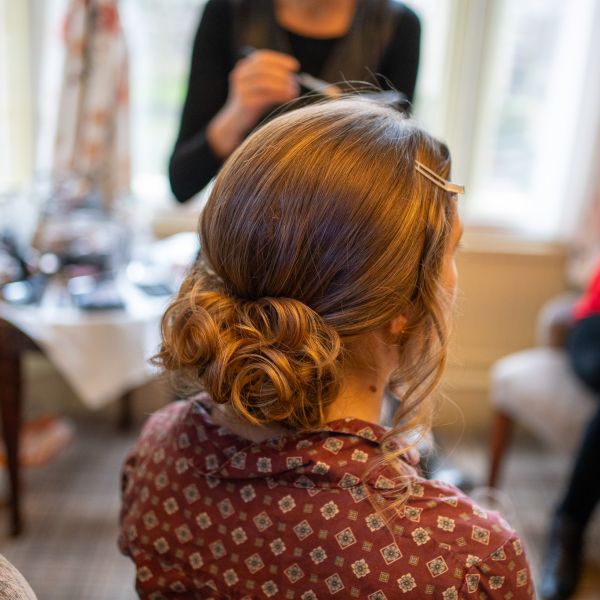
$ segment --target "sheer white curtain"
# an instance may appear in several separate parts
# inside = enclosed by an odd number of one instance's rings
[[[33,52],[36,59],[32,66],[32,73],[37,97],[36,112],[36,175],[42,178],[49,177],[53,167],[55,142],[65,57],[64,34],[64,21],[68,4],[67,0],[29,0],[33,7],[31,27],[34,34]]]
[[[33,166],[33,110],[30,71],[30,30],[29,26],[30,12],[28,3],[9,0],[0,0],[0,193],[12,190],[20,186],[31,177]]]

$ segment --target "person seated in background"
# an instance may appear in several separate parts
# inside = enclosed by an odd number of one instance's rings
[[[555,512],[549,537],[542,578],[541,591],[542,597],[547,600],[566,600],[574,595],[580,576],[585,530],[600,499],[600,478],[597,473],[600,462],[600,402],[595,408],[584,432],[565,493]],[[600,401],[600,263],[584,294],[575,305],[573,316],[574,320],[568,335],[566,348],[574,373],[582,383],[593,391]]]
[[[420,41],[420,25],[418,17],[408,8],[395,0],[208,0],[195,38],[187,94],[182,115],[179,134],[170,161],[169,173],[172,191],[179,202],[184,202],[203,189],[220,168],[221,164],[273,107],[297,98],[306,89],[301,87],[298,74],[313,76],[332,83],[371,80],[383,89],[393,88],[403,94],[410,103],[413,98],[419,61]]]
[[[449,150],[395,110],[363,100],[341,99],[305,107],[275,118],[248,137],[226,163],[217,178],[200,220],[201,256],[164,315],[158,363],[198,393],[161,410],[150,418],[124,466],[119,545],[136,562],[136,587],[141,598],[324,598],[343,590],[340,596],[376,599],[407,597],[455,599],[468,597],[525,599],[535,594],[521,539],[497,513],[483,511],[459,490],[441,482],[422,479],[410,462],[403,432],[426,426],[427,401],[443,373],[457,277],[455,255],[461,234],[456,195],[464,190],[451,182]],[[400,398],[401,407],[390,430],[377,424],[386,385]]]

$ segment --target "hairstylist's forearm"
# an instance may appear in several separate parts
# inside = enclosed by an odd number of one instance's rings
[[[295,74],[301,65],[294,57],[271,50],[255,50],[237,62],[229,77],[229,92],[227,101],[224,106],[209,123],[207,127],[207,140],[212,149],[218,157],[224,160],[237,148],[246,136],[258,123],[262,115],[272,107],[290,101],[299,95],[299,86]]]
[[[215,116],[209,123],[206,130],[206,138],[209,145],[215,156],[222,160],[224,160],[238,147],[254,124],[245,122],[248,121],[230,104],[226,104]]]
[[[180,202],[185,202],[205,187],[218,171],[222,162],[214,153],[207,140],[205,128],[193,136],[178,143],[171,157],[169,167],[169,175],[171,188],[176,199]]]

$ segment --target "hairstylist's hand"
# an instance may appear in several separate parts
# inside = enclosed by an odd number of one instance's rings
[[[243,140],[248,131],[253,128],[264,113],[272,106],[289,101],[299,96],[299,87],[295,75],[300,66],[297,60],[291,56],[271,50],[256,50],[238,62],[229,77],[230,89],[226,104],[208,125],[207,132],[208,141],[215,153],[221,158],[226,158]]]
[[[246,132],[254,126],[267,109],[274,105],[283,103],[291,100],[299,95],[299,87],[295,75],[300,66],[298,61],[293,57],[279,52],[268,50],[256,50],[238,62],[229,77],[230,85],[230,92],[227,105],[237,116],[241,126]]]

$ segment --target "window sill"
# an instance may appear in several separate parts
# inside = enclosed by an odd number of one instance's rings
[[[566,244],[560,241],[546,240],[532,237],[522,234],[489,228],[484,228],[466,225],[463,237],[463,252],[481,254],[496,254],[520,256],[542,256],[565,257],[567,252]]]

